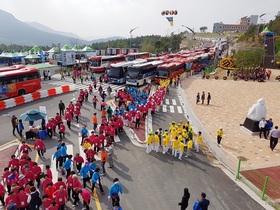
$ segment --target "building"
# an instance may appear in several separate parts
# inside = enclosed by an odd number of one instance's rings
[[[218,23],[214,23],[213,28],[213,33],[220,33],[228,31],[247,31],[250,25],[257,25],[258,19],[258,15],[251,15],[250,17],[244,16],[246,17],[242,17],[238,22],[240,23],[236,24],[225,24],[222,22]]]

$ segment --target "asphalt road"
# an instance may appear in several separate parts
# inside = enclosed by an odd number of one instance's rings
[[[151,210],[174,209],[179,209],[178,202],[180,202],[184,187],[189,188],[191,195],[188,209],[191,209],[193,204],[201,192],[204,191],[211,203],[209,209],[217,210],[246,209],[264,209],[258,204],[222,172],[222,170],[211,165],[207,157],[201,153],[195,154],[189,159],[178,160],[169,155],[164,155],[157,153],[146,154],[144,148],[139,148],[132,144],[126,135],[120,136],[121,142],[115,144],[115,167],[112,169],[107,168],[107,173],[102,180],[106,196],[100,195],[97,187],[99,202],[91,202],[92,209],[96,209],[96,203],[103,209],[112,209],[111,204],[107,198],[107,194],[112,182],[115,177],[119,178],[124,190],[124,196],[121,200],[121,204],[124,209],[137,210],[144,209]],[[15,139],[12,135],[10,118],[6,115],[19,115],[29,109],[38,108],[38,106],[46,106],[47,110],[48,116],[53,116],[58,110],[58,104],[59,100],[63,100],[67,106],[74,93],[70,93],[51,98],[47,98],[18,107],[6,110],[0,112],[1,134],[0,145]],[[81,152],[78,141],[78,132],[81,128],[81,124],[87,124],[91,129],[91,117],[94,111],[92,105],[86,104],[81,111],[83,117],[79,128],[76,126],[72,126],[72,131],[67,131],[65,140],[66,144],[71,145],[72,153]],[[155,114],[153,123],[154,128],[160,127],[165,128],[170,121],[177,121],[183,117],[182,113],[166,113]],[[39,159],[39,165],[53,164],[51,157],[55,151],[57,142],[55,138],[45,140],[47,147],[46,159]],[[167,98],[174,99],[176,92],[171,92]],[[35,151],[31,155],[35,160]],[[72,208],[72,204],[68,202],[68,206]],[[34,142],[27,142],[31,144]],[[78,209],[83,206],[79,206]]]

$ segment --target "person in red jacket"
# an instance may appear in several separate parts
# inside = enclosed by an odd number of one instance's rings
[[[45,174],[44,177],[44,179],[42,183],[42,187],[43,191],[46,189],[49,183],[53,184],[52,180],[51,180],[47,174]]]
[[[64,115],[67,122],[67,125],[70,130],[71,130],[71,126],[72,116],[70,111],[69,111],[64,114],[66,115]]]
[[[72,171],[71,170],[70,175],[66,180],[66,183],[68,196],[68,200],[70,199],[71,191],[72,193],[72,197],[74,200],[73,189],[73,180],[72,176],[76,174],[74,173],[76,172]]]
[[[80,173],[81,168],[83,163],[84,163],[84,160],[82,156],[81,157],[79,153],[76,153],[74,159],[73,160],[79,173]]]
[[[5,202],[4,201],[6,190],[2,183],[0,181],[0,200],[2,204],[2,206],[5,206]]]
[[[46,170],[45,175],[46,173],[51,181],[53,178],[52,172],[50,168],[50,165],[46,165],[45,169],[46,167]]]
[[[52,199],[48,198],[48,196],[47,195],[43,195],[42,198],[42,202],[44,210],[50,209],[49,208],[50,206],[53,201]]]
[[[72,174],[73,184],[73,195],[72,195],[74,199],[73,206],[74,208],[80,200],[78,194],[78,190],[82,188],[82,185],[78,178],[78,177],[75,173],[73,176]]]
[[[24,177],[29,181],[27,182],[31,182],[34,183],[35,177],[35,176],[32,170],[28,167],[26,167],[24,173],[22,173],[26,176]]]
[[[65,208],[65,204],[68,200],[68,195],[64,187],[62,186],[60,186],[60,188],[54,192],[53,197],[54,195],[55,201],[58,205],[60,210],[64,210]]]
[[[83,205],[85,209],[86,207],[86,210],[89,210],[89,207],[91,196],[90,192],[86,189],[82,188],[84,189],[80,189],[77,191],[81,194],[83,201]]]
[[[19,210],[29,210],[28,205],[29,205],[27,201],[28,197],[28,194],[24,191],[24,187],[23,187],[19,188],[18,198],[19,200],[19,206],[17,206],[21,209]]]
[[[20,176],[19,174],[19,179],[18,184],[20,188],[23,187],[23,188],[27,185],[28,181],[26,177],[24,176],[26,175],[21,174]]]
[[[20,148],[20,153],[23,153],[24,150],[28,156],[29,151],[30,152],[32,152],[32,150],[29,145],[27,145],[25,141],[22,141],[22,146]]]
[[[63,188],[66,189],[66,185],[63,181],[62,177],[58,177],[57,181],[54,185],[56,190],[60,189],[60,185],[61,186],[65,187]]]
[[[64,138],[65,138],[65,134],[66,128],[64,124],[62,123],[64,122],[61,122],[59,128],[59,133],[61,141],[63,137]]]
[[[79,115],[81,114],[80,109],[76,107],[75,112],[74,110],[74,115],[76,119],[77,124],[79,120]]]
[[[59,210],[59,206],[57,205],[55,201],[52,201],[48,209],[49,210]]]
[[[40,181],[42,174],[42,170],[40,166],[39,167],[36,161],[35,163],[34,161],[33,166],[31,169],[34,174],[36,182],[37,182],[37,188],[39,188],[41,184],[41,179]]]
[[[5,201],[6,206],[7,206],[11,203],[15,203],[18,207],[19,203],[19,199],[17,194],[13,191],[11,191],[7,197]]]
[[[11,191],[11,182],[9,178],[8,177],[10,176],[11,172],[8,167],[5,167],[4,170],[4,172],[2,176],[2,180],[3,180],[7,187],[8,193],[12,192]]]
[[[58,113],[56,113],[55,119],[57,123],[58,129],[59,129],[60,122],[61,124],[63,121],[61,115]],[[64,114],[64,113],[63,112],[63,114]]]
[[[19,170],[19,159],[17,159],[15,155],[12,155],[10,160],[8,164],[8,167],[11,168],[16,168],[16,170]]]
[[[49,198],[53,200],[54,200],[54,196],[53,195],[56,190],[52,183],[48,183],[47,186],[47,188],[43,189],[45,193],[48,197]]]
[[[88,148],[90,149],[87,149],[86,153],[86,157],[89,162],[91,162],[89,161],[94,159],[95,152],[92,148]]]
[[[53,134],[53,126],[54,126],[50,118],[47,124],[46,123],[47,135],[50,137],[48,138],[52,138]]]
[[[40,157],[44,157],[44,155],[45,143],[39,138],[35,138],[34,149],[38,151],[37,152],[39,156]]]

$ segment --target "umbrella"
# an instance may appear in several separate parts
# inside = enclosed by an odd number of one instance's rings
[[[89,46],[85,46],[82,50],[84,52],[94,52],[96,50],[94,50],[90,47]]]
[[[37,110],[33,109],[34,110],[29,110],[22,114],[19,118],[23,120],[24,121],[36,121],[42,119],[46,117],[46,113],[41,112]]]

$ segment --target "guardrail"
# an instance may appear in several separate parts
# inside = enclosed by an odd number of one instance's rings
[[[75,84],[70,84],[72,85],[66,85],[58,87],[52,88],[46,90],[42,90],[38,91],[28,94],[12,98],[6,100],[0,101],[0,110],[5,110],[5,109],[17,106],[24,104],[44,98],[58,95],[63,93],[67,93],[76,89]]]

